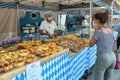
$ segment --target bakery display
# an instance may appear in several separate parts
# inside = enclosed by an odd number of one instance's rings
[[[18,46],[16,45],[12,46],[11,46],[4,48],[5,52],[14,51],[18,49]]]
[[[29,54],[26,59],[27,64],[28,63],[31,63],[37,61],[37,59],[38,59],[36,55],[32,54]]]
[[[25,65],[26,57],[19,57],[16,59],[15,60],[13,64],[14,67],[17,68]]]
[[[56,53],[61,51],[62,50],[64,49],[60,46],[57,46],[57,44],[53,42],[51,43],[45,44],[38,46],[31,47],[29,50],[32,52],[30,53],[33,53],[37,55],[38,56],[43,57]]]
[[[69,51],[75,53],[76,53],[85,48],[88,44],[88,40],[87,39],[83,39],[76,37],[78,36],[72,35],[66,35],[68,36],[63,36],[56,38],[58,39],[52,39],[45,42],[47,43],[43,44],[44,43],[40,40],[36,40],[25,42],[20,43],[15,45],[9,46],[2,48],[4,47],[0,47],[0,74],[1,72],[5,72],[9,71],[14,68],[18,68],[27,64],[30,63],[37,61],[38,59],[44,57],[54,54],[63,50],[67,48],[69,48]]]
[[[30,51],[26,49],[20,49],[22,50],[10,51],[12,52],[7,52],[0,54],[0,72],[6,72],[14,68],[17,68],[23,66],[27,63],[30,63],[36,61],[38,59],[36,55],[30,54]]]
[[[30,54],[29,50],[25,49],[21,49],[23,50],[19,50],[15,51],[15,55],[16,54],[20,57],[25,57],[29,55],[27,54]]]
[[[26,41],[22,43],[17,44],[15,44],[19,47],[17,48],[28,49],[33,46],[38,46],[42,44],[42,41],[40,40],[34,40],[30,41],[26,42]]]
[[[51,42],[49,43],[54,42],[59,46],[60,46],[64,48],[69,48],[70,52],[72,52],[76,53],[81,50],[85,48],[88,44],[89,43],[85,43],[87,42],[83,39],[79,38],[76,36],[72,34],[69,35],[60,37],[57,39],[55,40],[51,40],[47,42]]]

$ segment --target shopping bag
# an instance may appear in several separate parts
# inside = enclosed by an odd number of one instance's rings
[[[116,62],[115,69],[120,69],[120,63],[117,51],[116,54]]]

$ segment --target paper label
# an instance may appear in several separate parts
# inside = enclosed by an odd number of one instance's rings
[[[42,68],[40,66],[40,62],[33,62],[35,63],[28,64],[26,67],[26,77],[27,79],[25,80],[43,80],[41,73],[42,73]]]

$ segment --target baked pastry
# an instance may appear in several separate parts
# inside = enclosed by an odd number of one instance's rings
[[[48,50],[49,49],[48,45],[44,44],[44,45],[39,46],[39,51],[40,49],[44,50]]]
[[[21,49],[23,50],[19,50],[15,52],[17,53],[19,57],[24,57],[28,55],[30,53],[29,50],[25,49]]]
[[[58,52],[62,51],[63,49],[63,47],[59,46],[56,47],[56,48]]]
[[[3,67],[5,65],[9,65],[9,62],[7,61],[0,61],[0,67]]]
[[[12,46],[4,48],[5,52],[13,51],[18,49],[18,46],[16,45],[14,46]]]
[[[38,46],[34,46],[28,49],[31,53],[37,52],[35,51],[38,51]]]
[[[18,57],[18,59],[16,59],[14,63],[13,62],[14,67],[20,67],[25,65],[26,57]]]
[[[55,48],[57,45],[58,44],[51,42],[53,43],[48,43],[48,47],[51,48]]]
[[[6,72],[12,69],[13,67],[13,65],[11,64],[9,65],[4,65],[1,69],[0,67],[0,72]]]
[[[32,45],[30,42],[22,42],[24,43],[15,44],[19,47],[17,48],[27,49],[33,46]]]
[[[40,54],[41,57],[49,56],[49,53],[45,53],[47,52]]]
[[[37,56],[33,54],[29,54],[27,57],[26,62],[28,63],[35,62],[37,60]]]
[[[57,53],[57,49],[52,49],[51,54],[53,54]]]
[[[19,68],[17,67],[21,67],[25,65],[25,61],[18,61],[20,62],[15,62],[14,65],[14,67]]]
[[[32,46],[39,46],[43,43],[42,42],[41,40],[32,40],[34,41],[30,41],[32,42]]]

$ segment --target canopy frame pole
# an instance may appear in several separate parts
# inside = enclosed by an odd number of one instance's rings
[[[16,31],[18,37],[20,34],[20,27],[19,18],[20,20],[19,13],[19,3],[21,2],[17,1],[16,4],[17,8],[16,6],[17,9],[16,10],[17,15],[16,13],[17,18],[17,22],[16,26],[17,24],[17,28]]]
[[[92,16],[93,12],[92,14],[93,10],[93,7],[92,0],[90,0],[90,22],[89,26],[90,32],[90,40],[92,37]]]
[[[113,18],[114,8],[114,4],[115,0],[113,0],[111,6],[111,28],[112,30],[112,26],[113,22],[112,20]]]

